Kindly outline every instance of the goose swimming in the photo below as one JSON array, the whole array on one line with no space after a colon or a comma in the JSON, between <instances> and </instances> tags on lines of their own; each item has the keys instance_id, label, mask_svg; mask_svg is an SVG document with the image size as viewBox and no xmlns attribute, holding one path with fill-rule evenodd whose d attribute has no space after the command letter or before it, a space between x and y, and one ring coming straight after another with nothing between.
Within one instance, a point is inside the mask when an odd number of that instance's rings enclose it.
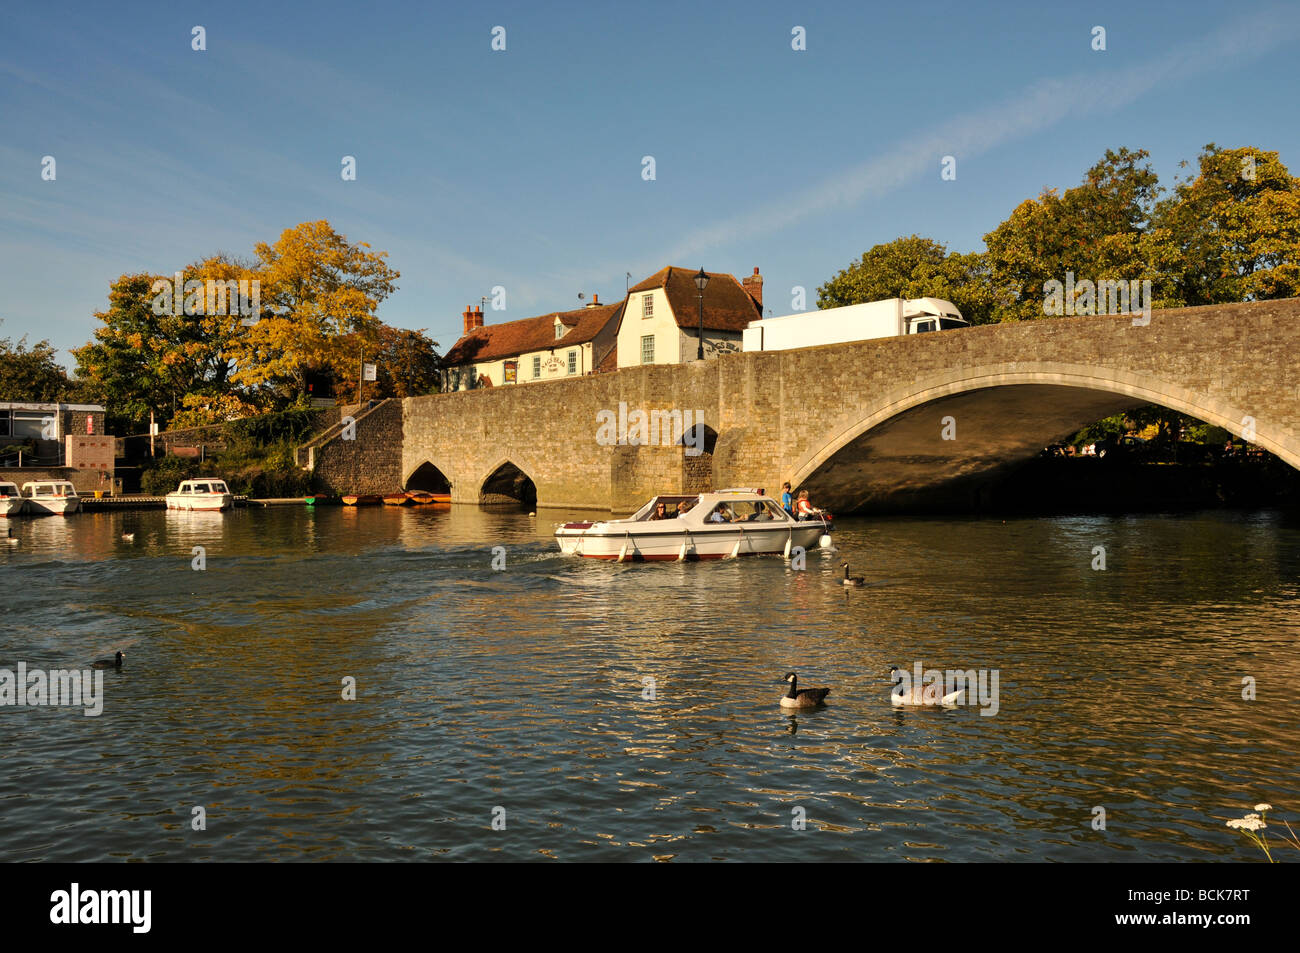
<instances>
[{"instance_id":1,"label":"goose swimming","mask_svg":"<svg viewBox=\"0 0 1300 953\"><path fill-rule=\"evenodd\" d=\"M903 691L900 684L891 694L891 704L895 706L945 706L950 707L958 704L958 700L964 693L964 689L959 689L945 695L939 696L940 686L935 684L928 685L914 685L907 691ZM890 671L891 680L894 678L894 673L899 670L897 666L891 666Z\"/></svg>"},{"instance_id":2,"label":"goose swimming","mask_svg":"<svg viewBox=\"0 0 1300 953\"><path fill-rule=\"evenodd\" d=\"M811 708L821 706L831 690L829 687L823 687L803 689L797 689L797 674L791 671L784 676L783 681L789 684L788 693L780 698L780 705L785 708Z\"/></svg>"},{"instance_id":3,"label":"goose swimming","mask_svg":"<svg viewBox=\"0 0 1300 953\"><path fill-rule=\"evenodd\" d=\"M844 570L844 577L841 583L847 587L863 587L865 584L865 578L861 576L849 576L849 563L846 561L841 564Z\"/></svg>"}]
</instances>

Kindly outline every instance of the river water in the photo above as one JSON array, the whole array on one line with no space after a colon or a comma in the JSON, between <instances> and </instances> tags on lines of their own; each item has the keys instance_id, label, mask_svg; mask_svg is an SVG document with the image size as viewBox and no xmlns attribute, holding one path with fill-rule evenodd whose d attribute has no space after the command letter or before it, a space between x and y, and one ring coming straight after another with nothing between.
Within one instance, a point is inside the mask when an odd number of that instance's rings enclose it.
<instances>
[{"instance_id":1,"label":"river water","mask_svg":"<svg viewBox=\"0 0 1300 953\"><path fill-rule=\"evenodd\" d=\"M20 544L0 550L0 668L72 668L124 649L124 670L106 672L102 715L55 707L0 707L0 860L791 860L1258 860L1258 853L1223 823L1266 800L1294 823L1300 816L1300 600L1300 518L1280 512L1032 519L841 519L833 553L811 552L802 571L776 557L707 563L619 565L560 556L549 534L568 513L459 506L443 509L278 507L215 515L133 512L8 521ZM998 708L892 709L888 668L996 671ZM833 687L826 708L790 715L778 707L782 674L794 668L804 684ZM869 581L861 590L841 586L841 557ZM193 547L204 546L206 569L195 570ZM203 807L207 829L194 830L195 807ZM1245 677L1254 679L1256 699L1242 698ZM355 679L355 700L343 700L345 679Z\"/></svg>"}]
</instances>

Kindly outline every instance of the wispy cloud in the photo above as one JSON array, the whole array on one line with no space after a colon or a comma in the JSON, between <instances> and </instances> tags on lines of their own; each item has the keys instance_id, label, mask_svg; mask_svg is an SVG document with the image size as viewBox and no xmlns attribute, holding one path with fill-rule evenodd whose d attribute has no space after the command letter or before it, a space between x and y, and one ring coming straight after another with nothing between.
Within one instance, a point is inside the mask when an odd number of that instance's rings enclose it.
<instances>
[{"instance_id":1,"label":"wispy cloud","mask_svg":"<svg viewBox=\"0 0 1300 953\"><path fill-rule=\"evenodd\" d=\"M1104 73L1079 73L1066 78L1042 81L994 105L950 120L930 133L895 145L887 152L827 180L775 199L754 211L690 232L664 254L642 261L642 269L693 259L700 253L712 253L758 234L768 234L826 213L841 210L882 195L924 175L938 176L940 157L953 154L961 162L1059 124L1127 106L1153 90L1203 72L1221 70L1281 45L1293 43L1300 32L1300 22L1289 12L1275 11L1239 18L1228 25L1141 64Z\"/></svg>"}]
</instances>

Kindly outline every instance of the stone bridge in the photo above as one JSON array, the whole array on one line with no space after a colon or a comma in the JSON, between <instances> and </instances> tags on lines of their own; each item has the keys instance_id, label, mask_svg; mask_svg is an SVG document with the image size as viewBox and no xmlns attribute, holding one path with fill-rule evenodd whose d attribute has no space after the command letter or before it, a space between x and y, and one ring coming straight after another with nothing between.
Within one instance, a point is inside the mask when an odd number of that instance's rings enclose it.
<instances>
[{"instance_id":1,"label":"stone bridge","mask_svg":"<svg viewBox=\"0 0 1300 953\"><path fill-rule=\"evenodd\" d=\"M742 353L698 363L633 367L602 375L406 399L401 404L399 441L395 418L372 432L360 420L355 442L334 441L318 449L317 471L339 491L378 492L403 488L450 489L454 503L521 502L628 511L655 493L759 485L776 494L784 480L809 490L815 503L842 512L880 510L979 495L1006 471L1094 420L1141 404L1156 403L1234 432L1300 469L1300 298L1277 301L1156 311L1144 327L1128 316L1055 318L780 352ZM698 455L661 434L659 445L613 445L601 423L622 406L631 411L690 411L703 414L706 452Z\"/></svg>"}]
</instances>

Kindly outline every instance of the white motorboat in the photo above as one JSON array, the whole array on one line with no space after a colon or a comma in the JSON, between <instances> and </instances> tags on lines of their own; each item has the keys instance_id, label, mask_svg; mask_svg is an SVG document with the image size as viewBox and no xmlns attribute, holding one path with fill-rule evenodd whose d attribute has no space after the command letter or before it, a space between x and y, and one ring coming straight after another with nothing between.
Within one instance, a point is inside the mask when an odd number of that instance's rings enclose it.
<instances>
[{"instance_id":1,"label":"white motorboat","mask_svg":"<svg viewBox=\"0 0 1300 953\"><path fill-rule=\"evenodd\" d=\"M165 502L167 510L200 511L222 511L233 506L233 497L224 481L210 478L182 481L178 489L166 495Z\"/></svg>"},{"instance_id":2,"label":"white motorboat","mask_svg":"<svg viewBox=\"0 0 1300 953\"><path fill-rule=\"evenodd\" d=\"M17 484L6 481L0 481L0 517L6 517L20 514L24 511L26 503Z\"/></svg>"},{"instance_id":3,"label":"white motorboat","mask_svg":"<svg viewBox=\"0 0 1300 953\"><path fill-rule=\"evenodd\" d=\"M65 515L78 512L82 505L74 486L70 481L31 481L22 486L22 494L25 499L27 511L35 515Z\"/></svg>"},{"instance_id":4,"label":"white motorboat","mask_svg":"<svg viewBox=\"0 0 1300 953\"><path fill-rule=\"evenodd\" d=\"M664 495L653 498L629 518L587 522L566 522L557 526L555 536L563 554L622 561L717 559L759 554L787 554L797 546L807 550L829 543L830 522L827 514L800 522L783 510L777 501L750 488L686 495Z\"/></svg>"}]
</instances>

